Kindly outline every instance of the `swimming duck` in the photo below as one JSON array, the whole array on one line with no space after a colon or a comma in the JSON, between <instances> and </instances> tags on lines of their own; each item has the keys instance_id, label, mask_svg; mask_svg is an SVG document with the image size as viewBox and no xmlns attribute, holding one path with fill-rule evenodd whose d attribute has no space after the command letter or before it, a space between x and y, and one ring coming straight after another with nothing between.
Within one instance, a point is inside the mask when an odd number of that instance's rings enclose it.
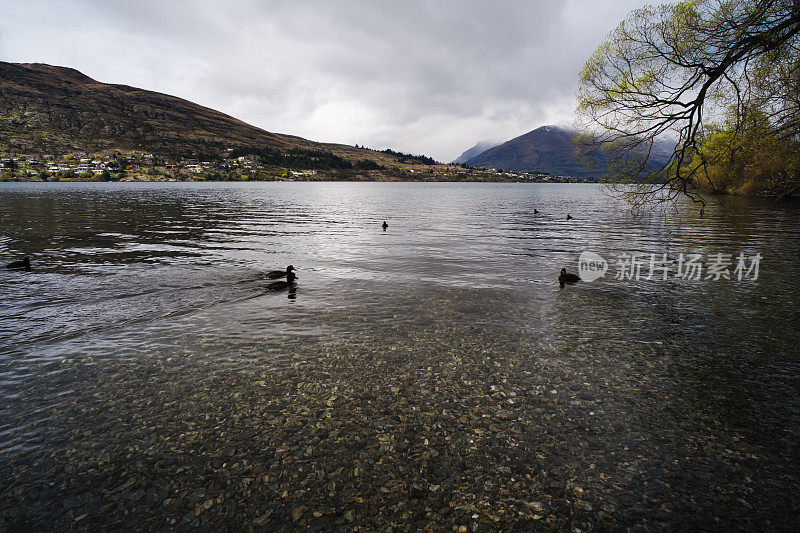
<instances>
[{"instance_id":1,"label":"swimming duck","mask_svg":"<svg viewBox=\"0 0 800 533\"><path fill-rule=\"evenodd\" d=\"M573 218L569 213L566 218L566 220L572 220Z\"/></svg>"},{"instance_id":2,"label":"swimming duck","mask_svg":"<svg viewBox=\"0 0 800 533\"><path fill-rule=\"evenodd\" d=\"M386 221L383 221L382 227L384 231L388 228L388 225Z\"/></svg>"},{"instance_id":3,"label":"swimming duck","mask_svg":"<svg viewBox=\"0 0 800 533\"><path fill-rule=\"evenodd\" d=\"M571 284L580 281L580 277L577 275L571 273L567 273L565 268L562 268L558 279L560 287L563 288L567 282Z\"/></svg>"},{"instance_id":4,"label":"swimming duck","mask_svg":"<svg viewBox=\"0 0 800 533\"><path fill-rule=\"evenodd\" d=\"M274 291L280 291L294 286L294 281L297 279L293 272L288 272L286 275L287 279L285 281L283 280L277 281L270 283L266 286L267 290Z\"/></svg>"},{"instance_id":5,"label":"swimming duck","mask_svg":"<svg viewBox=\"0 0 800 533\"><path fill-rule=\"evenodd\" d=\"M277 270L271 271L266 274L266 278L271 279L278 279L286 276L294 270L295 270L293 266L289 265L285 271Z\"/></svg>"},{"instance_id":6,"label":"swimming duck","mask_svg":"<svg viewBox=\"0 0 800 533\"><path fill-rule=\"evenodd\" d=\"M539 214L538 210L536 209L534 209L534 214Z\"/></svg>"},{"instance_id":7,"label":"swimming duck","mask_svg":"<svg viewBox=\"0 0 800 533\"><path fill-rule=\"evenodd\" d=\"M31 271L30 258L26 256L21 260L12 262L6 265L6 269L23 269L29 272Z\"/></svg>"}]
</instances>

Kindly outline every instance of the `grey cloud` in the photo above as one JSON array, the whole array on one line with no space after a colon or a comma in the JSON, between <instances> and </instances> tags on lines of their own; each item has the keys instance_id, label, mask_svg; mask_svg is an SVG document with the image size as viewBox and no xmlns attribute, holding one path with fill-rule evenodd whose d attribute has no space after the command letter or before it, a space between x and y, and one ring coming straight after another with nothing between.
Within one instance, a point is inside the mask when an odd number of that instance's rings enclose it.
<instances>
[{"instance_id":1,"label":"grey cloud","mask_svg":"<svg viewBox=\"0 0 800 533\"><path fill-rule=\"evenodd\" d=\"M642 0L506 1L495 2L446 0L431 2L282 1L140 0L134 2L6 0L0 6L0 21L24 16L37 21L36 36L12 26L6 35L0 34L0 58L13 61L39 60L72 66L102 81L123 83L174 94L220 110L264 128L314 139L426 153L447 161L482 138L510 138L541 125L545 120L568 121L570 102L583 61L628 11L644 4Z\"/></svg>"}]
</instances>

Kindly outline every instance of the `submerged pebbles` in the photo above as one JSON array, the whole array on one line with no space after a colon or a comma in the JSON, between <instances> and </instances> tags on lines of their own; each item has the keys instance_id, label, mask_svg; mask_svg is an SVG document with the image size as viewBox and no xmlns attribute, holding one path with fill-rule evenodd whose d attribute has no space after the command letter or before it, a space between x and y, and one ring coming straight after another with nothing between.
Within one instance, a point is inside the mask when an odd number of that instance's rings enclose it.
<instances>
[{"instance_id":1,"label":"submerged pebbles","mask_svg":"<svg viewBox=\"0 0 800 533\"><path fill-rule=\"evenodd\" d=\"M75 359L57 378L70 391L62 402L49 404L41 429L27 446L5 451L0 471L2 482L0 530L272 530L411 531L555 530L790 529L798 526L798 453L791 427L777 435L760 437L719 414L720 401L711 397L698 402L694 394L706 384L692 381L691 370L669 353L611 344L604 350L591 341L564 344L556 337L546 340L515 319L501 303L475 303L465 290L440 300L424 315L350 326L347 333L309 341L285 355L285 363L274 369L272 359L243 368L216 367L213 359L157 350L128 361ZM21 395L42 394L54 378L50 373ZM461 310L467 305L484 320L467 320ZM356 324L357 318L342 313L343 324Z\"/></svg>"}]
</instances>

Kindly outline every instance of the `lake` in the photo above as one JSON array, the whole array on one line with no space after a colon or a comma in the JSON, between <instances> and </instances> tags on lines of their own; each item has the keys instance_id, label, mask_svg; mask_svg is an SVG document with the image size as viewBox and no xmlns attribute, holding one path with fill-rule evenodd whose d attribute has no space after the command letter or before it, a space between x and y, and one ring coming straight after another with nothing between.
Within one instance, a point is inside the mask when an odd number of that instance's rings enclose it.
<instances>
[{"instance_id":1,"label":"lake","mask_svg":"<svg viewBox=\"0 0 800 533\"><path fill-rule=\"evenodd\" d=\"M0 183L0 264L30 255L34 271L0 271L0 474L4 481L0 528L313 528L501 528L792 529L800 527L800 307L800 204L737 199L710 204L701 218L698 206L686 200L663 210L635 212L594 184L341 183ZM606 277L559 288L560 268L577 274L579 254L591 250L607 261ZM290 291L268 292L264 273L291 264L297 268L297 286ZM675 275L692 253L700 255L700 279Z\"/></svg>"}]
</instances>

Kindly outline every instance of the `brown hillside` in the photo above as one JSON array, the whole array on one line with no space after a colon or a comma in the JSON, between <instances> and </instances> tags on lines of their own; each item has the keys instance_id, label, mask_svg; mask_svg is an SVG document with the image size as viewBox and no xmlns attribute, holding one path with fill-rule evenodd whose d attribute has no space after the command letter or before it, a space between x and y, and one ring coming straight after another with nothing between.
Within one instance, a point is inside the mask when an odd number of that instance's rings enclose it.
<instances>
[{"instance_id":1,"label":"brown hillside","mask_svg":"<svg viewBox=\"0 0 800 533\"><path fill-rule=\"evenodd\" d=\"M224 148L247 146L282 148L302 147L314 148L323 146L301 138L267 132L222 113L176 97L123 85L115 85L98 82L73 69L42 64L20 64L0 62L0 143L4 151L24 153L139 149L166 153L217 152Z\"/></svg>"}]
</instances>

